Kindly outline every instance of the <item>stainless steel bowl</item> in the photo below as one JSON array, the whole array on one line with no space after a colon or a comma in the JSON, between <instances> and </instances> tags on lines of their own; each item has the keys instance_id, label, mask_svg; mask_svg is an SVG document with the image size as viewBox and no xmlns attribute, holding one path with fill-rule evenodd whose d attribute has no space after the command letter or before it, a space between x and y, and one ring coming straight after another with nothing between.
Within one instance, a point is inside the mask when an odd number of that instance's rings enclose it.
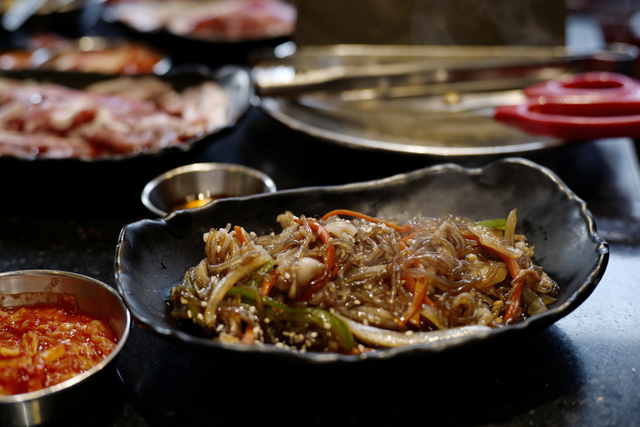
<instances>
[{"instance_id":1,"label":"stainless steel bowl","mask_svg":"<svg viewBox=\"0 0 640 427\"><path fill-rule=\"evenodd\" d=\"M272 193L276 191L276 185L270 177L262 172L242 165L219 163L198 163L176 168L160 175L152 180L144 187L141 198L143 203L149 210L158 215L163 216L176 209L178 205L191 199L204 201L229 197L239 197L262 193Z\"/></svg>"},{"instance_id":2,"label":"stainless steel bowl","mask_svg":"<svg viewBox=\"0 0 640 427\"><path fill-rule=\"evenodd\" d=\"M108 366L112 367L112 362L124 346L129 336L131 325L131 316L116 290L95 279L75 273L49 270L24 270L0 273L0 303L1 307L33 304L41 302L50 302L55 300L55 294L64 293L74 295L77 299L79 309L88 313L107 318L118 339L118 344L112 353L99 363L80 375L57 385L33 392L9 396L0 396L0 425L8 427L19 426L33 426L51 422L63 416L67 416L82 404L83 399L89 399L96 387L101 387L100 379Z\"/></svg>"}]
</instances>

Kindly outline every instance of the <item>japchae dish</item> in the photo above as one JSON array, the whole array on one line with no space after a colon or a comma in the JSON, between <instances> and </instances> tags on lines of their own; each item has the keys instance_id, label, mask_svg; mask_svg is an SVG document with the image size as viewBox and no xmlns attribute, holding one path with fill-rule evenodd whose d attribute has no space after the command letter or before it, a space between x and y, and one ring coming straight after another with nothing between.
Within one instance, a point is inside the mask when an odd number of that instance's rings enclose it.
<instances>
[{"instance_id":1,"label":"japchae dish","mask_svg":"<svg viewBox=\"0 0 640 427\"><path fill-rule=\"evenodd\" d=\"M559 287L532 259L534 249L523 235L516 233L516 209L507 218L477 222L449 215L439 218L416 216L402 225L393 221L346 210L331 211L320 218L298 217L287 211L277 217L283 231L259 236L238 226L211 230L203 235L206 258L187 271L181 283L171 289L172 315L193 323L216 340L251 345L272 344L301 351L332 352L355 354L376 349L436 341L457 334L502 327L547 310Z\"/></svg>"}]
</instances>

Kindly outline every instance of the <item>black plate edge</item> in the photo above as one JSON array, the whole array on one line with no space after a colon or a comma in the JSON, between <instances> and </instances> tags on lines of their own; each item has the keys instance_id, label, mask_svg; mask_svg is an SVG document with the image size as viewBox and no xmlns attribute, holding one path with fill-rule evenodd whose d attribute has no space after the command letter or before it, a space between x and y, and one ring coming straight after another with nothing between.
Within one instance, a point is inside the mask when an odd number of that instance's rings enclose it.
<instances>
[{"instance_id":1,"label":"black plate edge","mask_svg":"<svg viewBox=\"0 0 640 427\"><path fill-rule=\"evenodd\" d=\"M546 312L505 328L496 329L441 343L426 345L409 345L355 356L332 353L300 353L273 347L261 347L258 351L253 347L221 343L192 336L182 331L159 327L135 309L135 304L129 298L121 279L127 273L122 267L120 260L123 245L129 230L148 222L164 222L171 221L176 217L192 214L185 212L174 212L166 217L154 220L142 220L123 227L116 246L114 268L117 287L135 320L145 328L167 338L197 349L204 347L228 352L238 355L259 353L270 358L278 358L283 360L317 365L332 364L339 365L357 362L386 360L399 357L411 352L419 352L423 354L438 354L445 350L454 350L466 345L477 345L485 341L486 337L500 337L504 339L536 331L552 324L571 313L592 293L605 272L609 259L609 246L606 240L598 235L595 221L585 202L571 190L564 183L553 171L523 158L513 157L499 160L478 168L468 168L452 163L442 164L377 180L336 186L321 186L279 191L270 195L260 195L216 201L206 206L193 210L194 215L200 214L212 206L228 201L255 200L280 194L291 196L316 191L336 192L357 189L415 179L420 176L452 170L462 174L479 175L499 164L512 163L538 170L556 185L559 191L563 193L580 208L581 218L585 221L590 234L590 241L595 244L598 262L580 287L561 305L554 306Z\"/></svg>"}]
</instances>

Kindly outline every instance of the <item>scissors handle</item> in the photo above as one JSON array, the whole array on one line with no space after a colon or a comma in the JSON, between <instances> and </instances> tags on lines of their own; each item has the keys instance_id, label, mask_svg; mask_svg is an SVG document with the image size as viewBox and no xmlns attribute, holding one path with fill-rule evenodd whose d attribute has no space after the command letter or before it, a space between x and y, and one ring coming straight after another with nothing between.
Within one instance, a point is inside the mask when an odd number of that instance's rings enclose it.
<instances>
[{"instance_id":1,"label":"scissors handle","mask_svg":"<svg viewBox=\"0 0 640 427\"><path fill-rule=\"evenodd\" d=\"M526 97L531 98L548 97L577 96L594 98L601 97L605 98L625 96L640 93L640 82L632 78L621 74L609 72L591 72L573 75L569 75L561 77L527 87L523 91Z\"/></svg>"},{"instance_id":2,"label":"scissors handle","mask_svg":"<svg viewBox=\"0 0 640 427\"><path fill-rule=\"evenodd\" d=\"M572 104L552 101L544 104L534 100L530 100L520 105L499 107L495 111L494 116L495 120L514 126L531 133L556 137L568 140L577 140L624 137L640 138L640 97L622 97L621 98L593 102Z\"/></svg>"},{"instance_id":3,"label":"scissors handle","mask_svg":"<svg viewBox=\"0 0 640 427\"><path fill-rule=\"evenodd\" d=\"M574 75L568 75L528 87L522 90L528 99L521 105L499 107L495 109L494 116L495 120L512 125L531 133L551 136L570 140L621 137L640 138L640 82L627 76L609 72L590 72Z\"/></svg>"}]
</instances>

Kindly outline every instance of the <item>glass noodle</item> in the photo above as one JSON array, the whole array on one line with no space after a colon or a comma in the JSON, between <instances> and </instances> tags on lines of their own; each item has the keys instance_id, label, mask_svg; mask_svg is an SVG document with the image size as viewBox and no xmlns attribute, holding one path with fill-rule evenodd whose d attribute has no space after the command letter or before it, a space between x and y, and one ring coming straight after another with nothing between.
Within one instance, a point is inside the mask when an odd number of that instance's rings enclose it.
<instances>
[{"instance_id":1,"label":"glass noodle","mask_svg":"<svg viewBox=\"0 0 640 427\"><path fill-rule=\"evenodd\" d=\"M477 222L449 215L439 218L416 216L400 226L391 220L373 218L357 212L337 209L319 218L298 217L287 211L277 217L283 231L259 236L238 226L214 229L204 234L205 259L187 271L182 282L171 290L174 317L191 320L206 334L220 341L255 345L272 344L302 351L327 351L354 354L379 348L429 342L476 331L502 327L546 310L557 290L555 282L531 259L534 253L525 236L516 233L516 209L504 219Z\"/></svg>"}]
</instances>

